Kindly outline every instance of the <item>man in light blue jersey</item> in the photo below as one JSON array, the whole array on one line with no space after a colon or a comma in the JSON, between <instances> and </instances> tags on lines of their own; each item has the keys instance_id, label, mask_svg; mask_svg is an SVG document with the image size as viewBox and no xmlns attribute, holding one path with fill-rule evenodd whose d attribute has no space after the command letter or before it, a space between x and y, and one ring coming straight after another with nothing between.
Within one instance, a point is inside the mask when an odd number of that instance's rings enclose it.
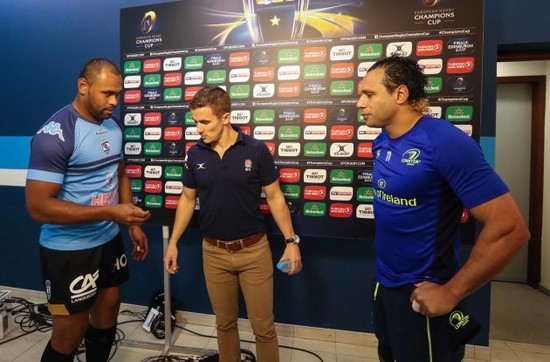
<instances>
[{"instance_id":1,"label":"man in light blue jersey","mask_svg":"<svg viewBox=\"0 0 550 362\"><path fill-rule=\"evenodd\" d=\"M529 240L529 233L522 216L507 187L485 159L478 144L449 122L426 114L428 103L425 89L427 80L417 62L408 58L394 56L376 62L369 70L360 85L361 95L357 105L368 126L382 128L382 132L373 142L374 166L373 171L376 264L376 286L374 290L373 321L380 359L384 361L415 362L439 361L448 362L461 361L464 354L464 344L476 331L473 321L460 310L459 302L489 281L517 252ZM464 209L483 225L468 259L462 266L459 259L460 223Z\"/></svg>"},{"instance_id":2,"label":"man in light blue jersey","mask_svg":"<svg viewBox=\"0 0 550 362\"><path fill-rule=\"evenodd\" d=\"M85 64L77 81L77 94L73 102L56 112L39 130L32 139L30 160L26 186L26 205L32 218L43 225L40 234L40 256L43 280L53 324L51 338L44 351L40 362L72 362L78 346L84 338L87 362L107 362L115 337L120 301L120 285L129 278L127 261L118 224L128 225L135 260L143 260L148 252L148 240L141 227L151 214L132 204L131 190L122 157L122 127L113 115L122 87L121 75L116 65L106 59L96 58Z\"/></svg>"}]
</instances>

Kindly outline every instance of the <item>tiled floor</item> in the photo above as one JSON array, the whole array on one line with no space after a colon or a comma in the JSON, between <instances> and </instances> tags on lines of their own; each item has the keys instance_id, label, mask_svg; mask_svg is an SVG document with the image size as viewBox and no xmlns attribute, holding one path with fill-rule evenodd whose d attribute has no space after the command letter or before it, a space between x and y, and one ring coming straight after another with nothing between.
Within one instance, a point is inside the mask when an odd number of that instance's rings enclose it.
<instances>
[{"instance_id":1,"label":"tiled floor","mask_svg":"<svg viewBox=\"0 0 550 362\"><path fill-rule=\"evenodd\" d=\"M550 361L550 343L545 342L550 336L550 297L521 284L493 283L492 313L490 347L467 346L466 361L520 361L527 362ZM371 334L285 325L278 325L279 344L290 348L281 348L280 352L281 362L318 362L322 360L298 349L302 349L315 353L325 362L359 362L378 361L376 350L376 342ZM183 347L188 352L205 354L216 349L215 335L212 316L189 313L180 313L178 317L186 329L211 337L207 338L182 330L177 333L174 341L170 344L158 339L143 330L140 322L123 323L135 318L122 313L119 319L119 327L126 336L111 361L116 362L139 362L149 357L158 356L163 349L169 347L167 353L172 354L181 353ZM49 332L35 332L0 345L0 362L38 362L43 349L49 338ZM43 296L41 292L11 289L14 296L22 297L34 302L43 302ZM518 327L515 322L520 319L501 317L502 312L507 315L522 312L536 315L525 319L529 323ZM251 341L252 335L247 321L240 321L241 339ZM540 341L540 345L516 342L518 335L522 336L529 335L531 341ZM24 333L17 327L8 334L0 343ZM141 312L146 308L142 306L124 305L123 309ZM254 343L243 342L241 347L255 352ZM528 298L529 302L517 300L522 295ZM520 312L513 309L514 304L522 308ZM499 335L500 341L493 338ZM501 323L504 320L513 323ZM536 318L542 322L535 323ZM80 360L85 361L83 355Z\"/></svg>"}]
</instances>

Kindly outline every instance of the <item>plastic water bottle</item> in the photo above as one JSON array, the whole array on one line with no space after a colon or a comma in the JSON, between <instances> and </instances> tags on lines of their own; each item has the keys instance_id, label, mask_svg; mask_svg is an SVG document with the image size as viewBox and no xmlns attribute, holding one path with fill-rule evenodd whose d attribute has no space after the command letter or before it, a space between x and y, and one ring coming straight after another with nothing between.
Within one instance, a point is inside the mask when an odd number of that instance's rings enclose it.
<instances>
[{"instance_id":1,"label":"plastic water bottle","mask_svg":"<svg viewBox=\"0 0 550 362\"><path fill-rule=\"evenodd\" d=\"M291 269L291 262L289 259L285 259L283 260L282 260L277 263L277 267L281 272L288 273Z\"/></svg>"}]
</instances>

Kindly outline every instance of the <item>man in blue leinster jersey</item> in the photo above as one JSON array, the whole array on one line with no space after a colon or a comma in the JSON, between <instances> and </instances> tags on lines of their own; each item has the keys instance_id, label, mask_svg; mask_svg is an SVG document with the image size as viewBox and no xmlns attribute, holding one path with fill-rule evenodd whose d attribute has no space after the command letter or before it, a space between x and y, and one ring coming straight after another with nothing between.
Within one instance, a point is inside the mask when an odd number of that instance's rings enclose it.
<instances>
[{"instance_id":1,"label":"man in blue leinster jersey","mask_svg":"<svg viewBox=\"0 0 550 362\"><path fill-rule=\"evenodd\" d=\"M458 305L464 298L481 287L503 268L530 237L526 224L507 187L485 159L478 144L449 122L426 114L428 104L425 88L427 79L416 61L407 58L394 56L379 61L370 68L360 85L361 95L357 105L368 127L382 128L382 132L375 140L373 146L374 161L373 184L375 192L374 205L375 224L376 282L373 291L373 326L379 343L378 348L380 359L386 362L460 361L464 354L464 345L476 332L475 323ZM460 239L459 230L464 208L483 226L464 266L459 261Z\"/></svg>"},{"instance_id":2,"label":"man in blue leinster jersey","mask_svg":"<svg viewBox=\"0 0 550 362\"><path fill-rule=\"evenodd\" d=\"M102 362L108 360L115 337L120 301L120 285L129 278L127 261L118 224L127 225L133 245L133 258L142 261L148 253L148 241L140 225L150 217L149 212L133 205L131 192L122 157L122 127L113 115L122 89L122 79L118 69L111 61L97 58L85 64L77 81L77 93L73 102L56 112L35 134L31 143L31 153L26 186L26 205L32 218L43 225L40 234L40 256L43 280L53 324L51 338L44 351L40 362L56 362L73 361L78 345L85 339L87 361Z\"/></svg>"}]
</instances>

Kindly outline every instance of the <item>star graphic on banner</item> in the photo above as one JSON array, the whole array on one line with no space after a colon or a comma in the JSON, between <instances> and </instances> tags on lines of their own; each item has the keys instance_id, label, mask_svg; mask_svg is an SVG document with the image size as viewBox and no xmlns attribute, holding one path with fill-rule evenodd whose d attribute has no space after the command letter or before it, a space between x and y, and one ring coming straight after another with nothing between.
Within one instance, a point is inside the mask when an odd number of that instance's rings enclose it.
<instances>
[{"instance_id":1,"label":"star graphic on banner","mask_svg":"<svg viewBox=\"0 0 550 362\"><path fill-rule=\"evenodd\" d=\"M279 18L275 15L271 20L270 18L270 20L272 24L272 26L279 26L279 23L281 19Z\"/></svg>"}]
</instances>

